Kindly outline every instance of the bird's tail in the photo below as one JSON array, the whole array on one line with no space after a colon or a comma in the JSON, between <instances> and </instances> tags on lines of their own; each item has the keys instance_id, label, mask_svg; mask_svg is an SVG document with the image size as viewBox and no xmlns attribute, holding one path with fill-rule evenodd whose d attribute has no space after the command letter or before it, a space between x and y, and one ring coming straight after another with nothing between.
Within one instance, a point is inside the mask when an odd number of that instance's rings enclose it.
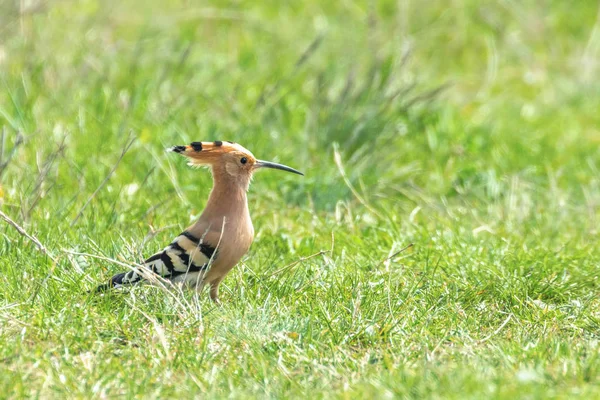
<instances>
[{"instance_id":1,"label":"bird's tail","mask_svg":"<svg viewBox=\"0 0 600 400\"><path fill-rule=\"evenodd\" d=\"M107 283L97 286L95 290L92 292L98 293L102 293L119 286L123 285L123 278L125 277L126 273L120 273L118 274L113 276Z\"/></svg>"}]
</instances>

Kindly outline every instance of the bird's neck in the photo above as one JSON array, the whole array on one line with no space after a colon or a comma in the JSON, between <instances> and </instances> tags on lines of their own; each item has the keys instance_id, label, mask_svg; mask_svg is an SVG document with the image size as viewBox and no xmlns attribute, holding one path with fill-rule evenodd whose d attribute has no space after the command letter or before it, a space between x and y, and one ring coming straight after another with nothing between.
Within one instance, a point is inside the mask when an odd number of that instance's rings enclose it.
<instances>
[{"instance_id":1,"label":"bird's neck","mask_svg":"<svg viewBox=\"0 0 600 400\"><path fill-rule=\"evenodd\" d=\"M202 219L212 219L216 218L220 219L224 216L229 219L244 216L248 214L247 193L249 182L239 180L223 171L217 171L213 170L213 176L214 184L204 211L202 215Z\"/></svg>"}]
</instances>

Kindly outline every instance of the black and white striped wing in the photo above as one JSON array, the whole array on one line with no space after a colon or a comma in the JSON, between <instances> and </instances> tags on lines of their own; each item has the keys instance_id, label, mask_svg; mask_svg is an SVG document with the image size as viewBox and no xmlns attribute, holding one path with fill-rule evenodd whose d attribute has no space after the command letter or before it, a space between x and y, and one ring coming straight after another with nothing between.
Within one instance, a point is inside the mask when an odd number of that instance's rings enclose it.
<instances>
[{"instance_id":1,"label":"black and white striped wing","mask_svg":"<svg viewBox=\"0 0 600 400\"><path fill-rule=\"evenodd\" d=\"M156 274L166 279L172 279L178 276L194 272L205 271L209 266L211 261L215 255L215 248L192 235L188 232L184 231L170 244L164 249L145 260L142 267L146 273L151 272ZM97 289L101 291L111 287L134 284L144 280L144 274L140 271L135 269L128 272L118 274L112 277L110 281L107 285L102 285Z\"/></svg>"}]
</instances>

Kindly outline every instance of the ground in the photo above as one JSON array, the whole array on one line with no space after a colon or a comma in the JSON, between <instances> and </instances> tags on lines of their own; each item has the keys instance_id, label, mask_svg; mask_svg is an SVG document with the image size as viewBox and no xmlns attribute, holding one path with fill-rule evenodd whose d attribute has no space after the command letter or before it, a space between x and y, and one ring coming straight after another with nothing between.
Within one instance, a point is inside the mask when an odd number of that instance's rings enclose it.
<instances>
[{"instance_id":1,"label":"ground","mask_svg":"<svg viewBox=\"0 0 600 400\"><path fill-rule=\"evenodd\" d=\"M184 2L89 0L77 2L31 0L0 3L0 192L2 211L46 247L46 254L10 225L0 221L0 397L193 397L274 398L308 396L320 398L400 397L413 398L600 398L599 310L600 104L600 22L597 2L455 0L443 2L391 1L369 2ZM137 262L161 248L200 214L211 186L209 171L192 169L164 148L198 140L233 140L247 147L259 158L285 163L306 173L304 178L271 170L258 172L248 194L257 238L248 254L223 283L221 308L204 296L145 287L98 297L86 292L124 268L119 263Z\"/></svg>"}]
</instances>

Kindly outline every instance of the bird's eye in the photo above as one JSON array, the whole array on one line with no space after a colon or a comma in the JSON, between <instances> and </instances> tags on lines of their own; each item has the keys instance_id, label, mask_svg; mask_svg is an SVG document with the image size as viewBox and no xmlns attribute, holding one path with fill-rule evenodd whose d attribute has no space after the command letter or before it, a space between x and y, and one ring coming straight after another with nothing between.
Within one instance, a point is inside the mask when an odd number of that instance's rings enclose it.
<instances>
[{"instance_id":1,"label":"bird's eye","mask_svg":"<svg viewBox=\"0 0 600 400\"><path fill-rule=\"evenodd\" d=\"M247 162L248 161L246 157L242 157L240 161L242 164L246 164Z\"/></svg>"}]
</instances>

